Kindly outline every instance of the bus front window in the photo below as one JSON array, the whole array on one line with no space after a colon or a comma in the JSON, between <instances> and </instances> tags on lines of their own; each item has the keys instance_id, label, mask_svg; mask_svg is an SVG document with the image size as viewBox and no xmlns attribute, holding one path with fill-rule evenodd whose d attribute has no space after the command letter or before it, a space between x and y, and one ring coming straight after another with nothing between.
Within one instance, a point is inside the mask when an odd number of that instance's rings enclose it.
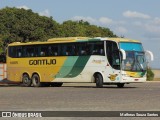
<instances>
[{"instance_id":1,"label":"bus front window","mask_svg":"<svg viewBox=\"0 0 160 120\"><path fill-rule=\"evenodd\" d=\"M139 43L120 43L120 48L124 49L126 53L126 58L123 62L122 60L122 70L129 71L146 71L147 67L147 63L145 58L145 54L142 48L142 45Z\"/></svg>"},{"instance_id":2,"label":"bus front window","mask_svg":"<svg viewBox=\"0 0 160 120\"><path fill-rule=\"evenodd\" d=\"M122 65L122 69L126 71L145 71L147 67L146 61L145 58L144 53L140 52L130 51L126 51L126 60L123 61Z\"/></svg>"}]
</instances>

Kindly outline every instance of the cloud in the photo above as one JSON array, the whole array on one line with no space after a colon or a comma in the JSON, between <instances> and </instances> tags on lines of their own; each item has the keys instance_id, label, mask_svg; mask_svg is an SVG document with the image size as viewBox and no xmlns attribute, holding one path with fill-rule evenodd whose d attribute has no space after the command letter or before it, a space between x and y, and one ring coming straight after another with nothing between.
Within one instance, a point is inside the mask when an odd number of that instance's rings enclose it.
<instances>
[{"instance_id":1,"label":"cloud","mask_svg":"<svg viewBox=\"0 0 160 120\"><path fill-rule=\"evenodd\" d=\"M134 21L129 22L128 20L128 24L130 25L126 26L132 33L133 34L135 34L135 36L144 37L147 39L154 39L152 38L156 39L154 38L158 39L156 38L160 39L160 33L159 35L160 31L160 19L158 18L154 18L152 19L143 21L139 20L141 21L136 21L132 22Z\"/></svg>"},{"instance_id":2,"label":"cloud","mask_svg":"<svg viewBox=\"0 0 160 120\"><path fill-rule=\"evenodd\" d=\"M106 17L95 18L89 17L80 16L76 16L72 18L71 19L71 20L76 21L82 20L87 21L92 24L100 26L109 28L110 29L116 33L116 34L122 36L120 35L125 35L129 32L128 31L126 27L126 21L118 20L114 20L110 18Z\"/></svg>"},{"instance_id":3,"label":"cloud","mask_svg":"<svg viewBox=\"0 0 160 120\"><path fill-rule=\"evenodd\" d=\"M37 13L41 16L43 16L50 17L50 13L48 9L45 9L44 11ZM15 8L24 9L26 10L31 9L25 5L21 5L23 6L18 6Z\"/></svg>"},{"instance_id":4,"label":"cloud","mask_svg":"<svg viewBox=\"0 0 160 120\"><path fill-rule=\"evenodd\" d=\"M108 25L113 23L113 20L109 18L105 17L101 17L98 19L90 17L78 16L76 16L71 19L73 20L77 20L75 21L80 20L82 20L87 21L92 24L100 25L104 26L102 25Z\"/></svg>"},{"instance_id":5,"label":"cloud","mask_svg":"<svg viewBox=\"0 0 160 120\"><path fill-rule=\"evenodd\" d=\"M156 25L160 25L160 18L156 17L157 18L153 18L155 19L151 22Z\"/></svg>"},{"instance_id":6,"label":"cloud","mask_svg":"<svg viewBox=\"0 0 160 120\"><path fill-rule=\"evenodd\" d=\"M22 6L18 6L15 8L23 9L27 10L30 9L30 8L24 5Z\"/></svg>"},{"instance_id":7,"label":"cloud","mask_svg":"<svg viewBox=\"0 0 160 120\"><path fill-rule=\"evenodd\" d=\"M39 12L39 15L42 16L50 17L50 13L48 9L45 10L41 12Z\"/></svg>"},{"instance_id":8,"label":"cloud","mask_svg":"<svg viewBox=\"0 0 160 120\"><path fill-rule=\"evenodd\" d=\"M99 17L99 21L100 23L105 25L105 24L109 25L107 24L112 24L113 22L113 20L109 18L105 17L101 17L100 19Z\"/></svg>"},{"instance_id":9,"label":"cloud","mask_svg":"<svg viewBox=\"0 0 160 120\"><path fill-rule=\"evenodd\" d=\"M88 21L88 22L93 24L97 22L97 20L91 17L86 17L80 16L76 16L71 19L76 21L81 20Z\"/></svg>"},{"instance_id":10,"label":"cloud","mask_svg":"<svg viewBox=\"0 0 160 120\"><path fill-rule=\"evenodd\" d=\"M143 24L141 21L136 21L132 23L134 24L133 25L140 27L144 25Z\"/></svg>"},{"instance_id":11,"label":"cloud","mask_svg":"<svg viewBox=\"0 0 160 120\"><path fill-rule=\"evenodd\" d=\"M88 17L80 16L76 16L72 18L71 19L75 21L82 20L87 21L92 24L104 27L108 27L110 29L115 33L120 36L123 35L127 37L135 38L135 36L149 38L156 38L160 37L160 18L156 17L157 18L151 18L150 16L146 17L144 14L136 12L136 14L131 14L129 15L133 17L146 19L144 20L139 19L135 21L134 21L114 20L110 18L106 17L95 18L87 16ZM129 12L127 13L131 13L133 12Z\"/></svg>"},{"instance_id":12,"label":"cloud","mask_svg":"<svg viewBox=\"0 0 160 120\"><path fill-rule=\"evenodd\" d=\"M141 35L144 35L144 37L149 38L159 38L160 40L160 33L159 35L160 31L160 18L156 17L157 18L153 18L149 20L141 21L137 21L129 24L133 26L130 28L138 30L140 35L141 32Z\"/></svg>"},{"instance_id":13,"label":"cloud","mask_svg":"<svg viewBox=\"0 0 160 120\"><path fill-rule=\"evenodd\" d=\"M127 11L123 13L123 16L129 18L137 18L146 19L150 19L151 17L149 15L138 12L134 11Z\"/></svg>"},{"instance_id":14,"label":"cloud","mask_svg":"<svg viewBox=\"0 0 160 120\"><path fill-rule=\"evenodd\" d=\"M160 26L155 25L151 24L146 24L145 23L144 28L146 32L146 34L145 34L147 37L158 38L160 39L160 33L159 35L160 31Z\"/></svg>"},{"instance_id":15,"label":"cloud","mask_svg":"<svg viewBox=\"0 0 160 120\"><path fill-rule=\"evenodd\" d=\"M121 27L116 27L115 30L116 33L120 35L123 35L127 33L128 31L125 27L119 26Z\"/></svg>"}]
</instances>

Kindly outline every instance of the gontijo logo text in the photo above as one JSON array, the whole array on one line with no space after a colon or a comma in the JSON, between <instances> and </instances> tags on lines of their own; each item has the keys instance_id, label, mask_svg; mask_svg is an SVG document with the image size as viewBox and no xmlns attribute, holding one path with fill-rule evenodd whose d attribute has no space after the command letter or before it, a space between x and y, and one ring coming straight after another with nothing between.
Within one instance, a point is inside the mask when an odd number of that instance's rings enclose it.
<instances>
[{"instance_id":1,"label":"gontijo logo text","mask_svg":"<svg viewBox=\"0 0 160 120\"><path fill-rule=\"evenodd\" d=\"M56 63L56 59L42 59L38 60L29 60L29 65L55 65Z\"/></svg>"}]
</instances>

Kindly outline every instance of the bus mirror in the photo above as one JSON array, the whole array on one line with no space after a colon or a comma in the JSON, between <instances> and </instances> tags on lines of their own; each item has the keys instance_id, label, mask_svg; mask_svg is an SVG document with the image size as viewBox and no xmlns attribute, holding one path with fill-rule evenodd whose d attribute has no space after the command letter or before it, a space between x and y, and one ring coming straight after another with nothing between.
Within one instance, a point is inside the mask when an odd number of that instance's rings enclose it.
<instances>
[{"instance_id":1,"label":"bus mirror","mask_svg":"<svg viewBox=\"0 0 160 120\"><path fill-rule=\"evenodd\" d=\"M122 60L125 60L126 58L126 52L122 49L120 49L120 51L122 54Z\"/></svg>"},{"instance_id":2,"label":"bus mirror","mask_svg":"<svg viewBox=\"0 0 160 120\"><path fill-rule=\"evenodd\" d=\"M148 60L149 61L153 61L154 59L153 53L151 51L147 50L145 52L146 57Z\"/></svg>"}]
</instances>

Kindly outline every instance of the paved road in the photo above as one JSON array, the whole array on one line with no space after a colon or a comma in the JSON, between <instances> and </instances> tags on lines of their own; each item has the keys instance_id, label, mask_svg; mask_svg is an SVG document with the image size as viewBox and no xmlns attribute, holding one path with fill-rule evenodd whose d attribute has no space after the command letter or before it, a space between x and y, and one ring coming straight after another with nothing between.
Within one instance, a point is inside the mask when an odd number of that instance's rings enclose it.
<instances>
[{"instance_id":1,"label":"paved road","mask_svg":"<svg viewBox=\"0 0 160 120\"><path fill-rule=\"evenodd\" d=\"M9 86L0 86L0 110L110 110L108 111L117 110L160 110L160 82L146 82L148 83L133 84L125 85L125 87L123 88L116 88L116 86L104 86L104 88L97 88L96 89L95 84L81 84L83 83L77 84L65 84L61 87L45 87L37 88L31 87Z\"/></svg>"},{"instance_id":2,"label":"paved road","mask_svg":"<svg viewBox=\"0 0 160 120\"><path fill-rule=\"evenodd\" d=\"M37 88L31 87L9 86L0 86L0 111L4 111L4 110L8 111L15 110L13 111L23 110L27 111L25 110L54 111L82 111L86 110L93 111L133 111L138 110L153 111L160 111L160 82L145 82L147 83L131 84L127 85L126 84L124 88L118 88L115 86L104 86L104 88L97 88L96 89L95 84L77 84L71 83L73 84L65 84L61 87L45 87Z\"/></svg>"}]
</instances>

